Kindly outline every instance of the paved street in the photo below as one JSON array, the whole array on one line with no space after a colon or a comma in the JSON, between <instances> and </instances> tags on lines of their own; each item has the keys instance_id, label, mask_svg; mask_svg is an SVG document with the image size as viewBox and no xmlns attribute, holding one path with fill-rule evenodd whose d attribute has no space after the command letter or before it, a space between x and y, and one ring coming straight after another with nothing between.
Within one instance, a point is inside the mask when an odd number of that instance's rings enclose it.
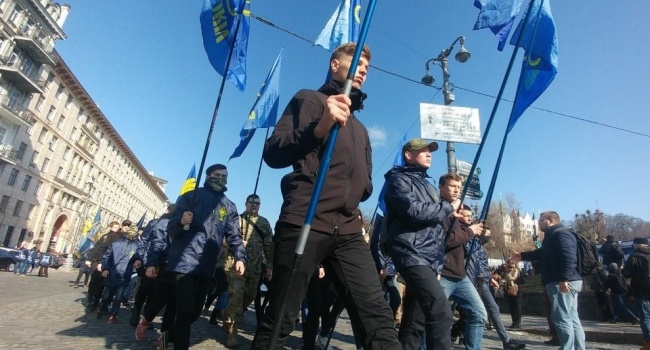
<instances>
[{"instance_id":1,"label":"paved street","mask_svg":"<svg viewBox=\"0 0 650 350\"><path fill-rule=\"evenodd\" d=\"M128 325L129 311L124 307L120 312L118 324L107 325L106 318L97 321L94 313L86 313L82 301L85 297L85 290L71 288L71 283L76 277L77 273L51 270L49 279L34 276L16 277L11 273L0 271L0 349L20 350L25 349L155 349L155 342L158 334L157 330L150 331L149 338L141 342L134 341L134 328ZM225 334L219 326L210 325L206 317L202 317L192 326L192 349L224 349ZM343 314L337 325L331 345L335 349L355 349L348 318ZM527 349L550 349L541 343L548 338L540 334L541 325L536 325L537 332L513 332L512 336L527 343ZM253 336L255 324L253 312L248 312L240 334L240 349L248 349ZM502 349L495 331L486 331L483 344L483 349ZM638 349L639 346L588 342L587 349ZM300 332L295 332L288 342L287 349L301 349ZM637 328L606 324L602 325L603 333L618 329L625 329L632 333ZM532 325L540 320L525 317L523 324L524 330ZM509 324L509 315L503 314L505 325ZM601 325L590 326L596 333ZM155 325L158 329L160 320L156 319ZM460 345L454 349L464 349Z\"/></svg>"}]
</instances>

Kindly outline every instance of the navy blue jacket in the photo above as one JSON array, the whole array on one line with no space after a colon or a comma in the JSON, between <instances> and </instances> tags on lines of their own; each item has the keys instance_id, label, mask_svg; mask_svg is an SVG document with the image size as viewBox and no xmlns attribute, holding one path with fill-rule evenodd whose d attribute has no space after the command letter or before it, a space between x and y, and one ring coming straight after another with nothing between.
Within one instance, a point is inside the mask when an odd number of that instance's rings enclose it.
<instances>
[{"instance_id":1,"label":"navy blue jacket","mask_svg":"<svg viewBox=\"0 0 650 350\"><path fill-rule=\"evenodd\" d=\"M582 280L578 270L577 243L576 238L570 230L560 223L547 228L545 232L545 236L540 249L534 251L521 253L522 260L531 261L540 261L541 273L541 279L543 284Z\"/></svg>"},{"instance_id":2,"label":"navy blue jacket","mask_svg":"<svg viewBox=\"0 0 650 350\"><path fill-rule=\"evenodd\" d=\"M155 221L149 225L148 224L149 244L146 256L147 257L143 264L146 267L153 266L157 267L162 266L166 267L168 259L170 239L167 232L167 228L170 216L170 214L165 214L158 219L151 221Z\"/></svg>"},{"instance_id":3,"label":"navy blue jacket","mask_svg":"<svg viewBox=\"0 0 650 350\"><path fill-rule=\"evenodd\" d=\"M439 194L435 188L427 179L426 169L409 165L392 168L385 176L386 180L385 200L387 209L388 231L388 239L386 243L386 248L398 271L409 266L430 266L439 274L445 262L445 233L442 222L454 211L450 204L440 200Z\"/></svg>"},{"instance_id":4,"label":"navy blue jacket","mask_svg":"<svg viewBox=\"0 0 650 350\"><path fill-rule=\"evenodd\" d=\"M168 224L167 231L171 238L171 243L169 250L168 269L178 273L203 275L210 278L214 276L218 259L220 248L225 236L226 242L236 261L247 262L247 255L244 247L239 225L239 216L235 204L228 199L223 192L218 193L209 187L200 187L197 192L195 204L192 209L190 204L194 191L187 192L179 198ZM193 215L193 220L188 231L184 230L180 220L184 211L191 211Z\"/></svg>"},{"instance_id":5,"label":"navy blue jacket","mask_svg":"<svg viewBox=\"0 0 650 350\"><path fill-rule=\"evenodd\" d=\"M109 245L102 258L102 271L109 271L109 276L104 281L104 285L109 286L118 286L128 283L131 279L133 271L133 265L136 260L140 260L141 251L138 251L139 245L134 241L130 241L125 238L122 238Z\"/></svg>"},{"instance_id":6,"label":"navy blue jacket","mask_svg":"<svg viewBox=\"0 0 650 350\"><path fill-rule=\"evenodd\" d=\"M377 213L373 225L373 232L370 241L370 247L371 253L375 262L376 267L377 271L383 270L387 276L395 276L396 272L395 267L390 257L383 254L379 248L380 239L381 233L381 228L383 221L385 218Z\"/></svg>"},{"instance_id":7,"label":"navy blue jacket","mask_svg":"<svg viewBox=\"0 0 650 350\"><path fill-rule=\"evenodd\" d=\"M478 286L478 279L479 277L483 278L483 283L488 283L491 279L491 273L488 261L488 256L481 243L479 237L474 237L473 239L465 243L465 251L468 256L469 262L467 265L466 273L468 277L474 284Z\"/></svg>"}]
</instances>

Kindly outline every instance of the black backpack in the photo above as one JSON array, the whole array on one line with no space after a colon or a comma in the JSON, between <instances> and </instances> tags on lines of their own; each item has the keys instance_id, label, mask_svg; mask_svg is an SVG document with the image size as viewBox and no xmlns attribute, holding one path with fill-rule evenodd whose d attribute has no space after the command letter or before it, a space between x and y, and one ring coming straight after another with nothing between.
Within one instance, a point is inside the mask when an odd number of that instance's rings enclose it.
<instances>
[{"instance_id":1,"label":"black backpack","mask_svg":"<svg viewBox=\"0 0 650 350\"><path fill-rule=\"evenodd\" d=\"M596 274L597 270L600 265L598 258L597 247L592 241L585 237L580 235L571 229L570 231L576 238L577 243L578 271L581 276L590 276Z\"/></svg>"}]
</instances>

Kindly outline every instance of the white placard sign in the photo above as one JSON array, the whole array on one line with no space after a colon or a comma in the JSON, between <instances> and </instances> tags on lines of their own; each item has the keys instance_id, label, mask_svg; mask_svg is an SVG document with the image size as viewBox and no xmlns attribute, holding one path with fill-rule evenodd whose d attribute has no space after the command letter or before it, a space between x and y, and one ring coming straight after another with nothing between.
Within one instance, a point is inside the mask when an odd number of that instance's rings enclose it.
<instances>
[{"instance_id":1,"label":"white placard sign","mask_svg":"<svg viewBox=\"0 0 650 350\"><path fill-rule=\"evenodd\" d=\"M420 108L421 134L421 138L443 141L480 144L481 140L481 132L480 125L479 110L475 108L451 106L421 103Z\"/></svg>"}]
</instances>

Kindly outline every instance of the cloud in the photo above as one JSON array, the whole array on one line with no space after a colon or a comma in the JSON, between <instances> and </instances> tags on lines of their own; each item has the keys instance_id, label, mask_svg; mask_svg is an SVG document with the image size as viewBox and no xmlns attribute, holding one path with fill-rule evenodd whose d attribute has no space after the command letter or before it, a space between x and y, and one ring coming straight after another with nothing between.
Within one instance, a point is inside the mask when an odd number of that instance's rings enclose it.
<instances>
[{"instance_id":1,"label":"cloud","mask_svg":"<svg viewBox=\"0 0 650 350\"><path fill-rule=\"evenodd\" d=\"M386 131L381 127L377 126L368 126L367 129L371 145L373 148L378 147L384 146L386 145L387 135Z\"/></svg>"}]
</instances>

